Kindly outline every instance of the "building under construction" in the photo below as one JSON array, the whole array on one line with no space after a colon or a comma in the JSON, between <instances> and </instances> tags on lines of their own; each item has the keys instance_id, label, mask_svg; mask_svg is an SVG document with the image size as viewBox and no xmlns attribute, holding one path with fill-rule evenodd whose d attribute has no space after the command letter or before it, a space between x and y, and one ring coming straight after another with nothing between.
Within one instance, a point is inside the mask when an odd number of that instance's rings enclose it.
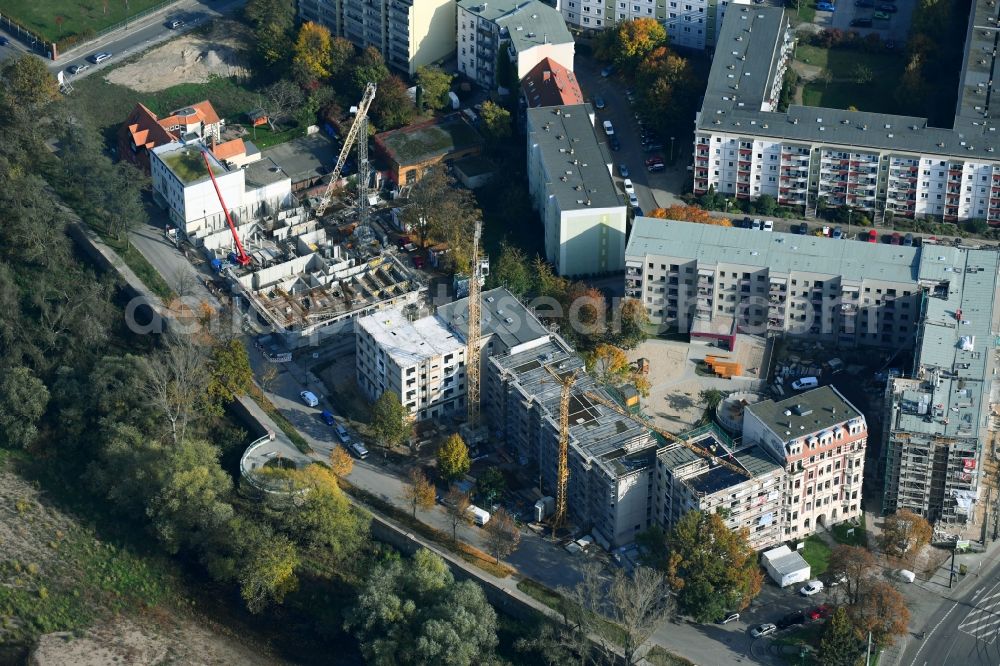
<instances>
[{"instance_id":1,"label":"building under construction","mask_svg":"<svg viewBox=\"0 0 1000 666\"><path fill-rule=\"evenodd\" d=\"M884 460L885 481L884 512L908 509L932 521L959 526L976 522L976 504L985 490L986 475L983 464L996 460L996 453L986 446L990 428L990 400L994 379L997 321L997 297L998 253L994 250L980 250L926 245L920 256L919 280L925 291L911 378L892 378L887 385Z\"/></svg>"},{"instance_id":2,"label":"building under construction","mask_svg":"<svg viewBox=\"0 0 1000 666\"><path fill-rule=\"evenodd\" d=\"M748 527L751 545L760 549L781 542L781 505L784 470L757 446L742 447L713 426L682 435L688 444L661 438L646 424L614 408L612 396L583 371L584 362L560 337L553 334L545 344L523 352L491 357L484 390L484 409L498 438L505 442L510 454L537 477L541 493L557 495L560 439L560 417L563 384L558 379L575 376L568 398L568 461L567 515L579 531L589 531L605 549L632 543L637 534L657 524L668 529L688 510L725 511L727 524L734 529Z\"/></svg>"}]
</instances>

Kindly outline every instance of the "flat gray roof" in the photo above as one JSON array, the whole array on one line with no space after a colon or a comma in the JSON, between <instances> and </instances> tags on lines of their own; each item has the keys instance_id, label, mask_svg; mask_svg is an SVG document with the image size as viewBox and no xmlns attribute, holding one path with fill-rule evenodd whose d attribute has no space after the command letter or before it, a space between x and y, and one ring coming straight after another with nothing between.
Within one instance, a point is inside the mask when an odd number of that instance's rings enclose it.
<instances>
[{"instance_id":1,"label":"flat gray roof","mask_svg":"<svg viewBox=\"0 0 1000 666\"><path fill-rule=\"evenodd\" d=\"M573 37L559 11L537 0L459 0L458 5L468 11L498 24L501 28L501 38L509 40L517 53L544 44L557 44L574 43Z\"/></svg>"},{"instance_id":2,"label":"flat gray roof","mask_svg":"<svg viewBox=\"0 0 1000 666\"><path fill-rule=\"evenodd\" d=\"M497 336L507 348L515 349L520 345L547 338L550 332L517 298L506 289L501 287L481 293L481 325L483 334L489 334ZM468 334L468 297L438 307L435 316L461 335L464 341Z\"/></svg>"},{"instance_id":3,"label":"flat gray roof","mask_svg":"<svg viewBox=\"0 0 1000 666\"><path fill-rule=\"evenodd\" d=\"M335 166L339 152L336 145L321 132L289 141L267 149L261 152L265 159L269 158L281 168L294 184L322 176Z\"/></svg>"},{"instance_id":4,"label":"flat gray roof","mask_svg":"<svg viewBox=\"0 0 1000 666\"><path fill-rule=\"evenodd\" d=\"M948 437L978 437L981 428L983 407L988 406L992 380L992 354L996 344L992 333L1000 254L993 250L977 250L925 244L920 265L920 281L928 288L916 359L922 371L922 381L915 379L896 380L894 390L902 394L895 405L893 430Z\"/></svg>"},{"instance_id":5,"label":"flat gray roof","mask_svg":"<svg viewBox=\"0 0 1000 666\"><path fill-rule=\"evenodd\" d=\"M864 418L860 411L849 402L833 386L824 386L791 397L778 402L767 400L746 406L746 410L752 413L785 442L798 437L828 429L843 422L858 418Z\"/></svg>"},{"instance_id":6,"label":"flat gray roof","mask_svg":"<svg viewBox=\"0 0 1000 666\"><path fill-rule=\"evenodd\" d=\"M693 260L707 264L734 264L767 268L773 273L804 272L843 276L849 280L874 279L902 283L916 283L920 248L868 242L736 228L643 217L637 217L634 221L626 252L626 261L642 261L645 256L669 257Z\"/></svg>"},{"instance_id":7,"label":"flat gray roof","mask_svg":"<svg viewBox=\"0 0 1000 666\"><path fill-rule=\"evenodd\" d=\"M357 324L371 335L379 346L401 367L409 367L431 357L464 351L465 345L442 321L434 316L411 320L403 313L403 308L391 308L359 319Z\"/></svg>"},{"instance_id":8,"label":"flat gray roof","mask_svg":"<svg viewBox=\"0 0 1000 666\"><path fill-rule=\"evenodd\" d=\"M263 157L263 158L249 164L244 168L245 178L245 185L248 189L253 188L261 187L275 183L290 177L270 157Z\"/></svg>"},{"instance_id":9,"label":"flat gray roof","mask_svg":"<svg viewBox=\"0 0 1000 666\"><path fill-rule=\"evenodd\" d=\"M547 193L556 197L562 211L590 208L609 208L625 205L622 195L613 180L609 167L611 161L603 130L597 130L591 123L592 110L589 104L532 108L527 109L529 143L537 143L550 181L545 184Z\"/></svg>"},{"instance_id":10,"label":"flat gray roof","mask_svg":"<svg viewBox=\"0 0 1000 666\"><path fill-rule=\"evenodd\" d=\"M989 118L988 105L991 88L994 35L1000 15L1000 5L990 0L973 0L971 44L967 44L968 57L963 67L959 112L954 129L929 127L925 118L818 107L790 106L786 113L762 111L761 106L775 74L775 58L785 38L783 9L740 5L731 7L723 22L701 110L696 121L698 130L816 143L850 146L891 152L920 153L991 161L1000 159L1000 138L994 121Z\"/></svg>"}]
</instances>

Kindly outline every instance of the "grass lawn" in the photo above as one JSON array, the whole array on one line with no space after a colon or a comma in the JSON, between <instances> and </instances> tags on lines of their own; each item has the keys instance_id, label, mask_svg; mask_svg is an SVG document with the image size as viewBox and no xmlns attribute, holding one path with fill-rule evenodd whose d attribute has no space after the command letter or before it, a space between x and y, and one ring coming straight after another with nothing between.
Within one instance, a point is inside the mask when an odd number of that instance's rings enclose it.
<instances>
[{"instance_id":1,"label":"grass lawn","mask_svg":"<svg viewBox=\"0 0 1000 666\"><path fill-rule=\"evenodd\" d=\"M296 126L274 132L268 127L249 128L249 133L245 139L250 141L256 145L259 149L263 150L288 141L305 136L304 129Z\"/></svg>"},{"instance_id":2,"label":"grass lawn","mask_svg":"<svg viewBox=\"0 0 1000 666\"><path fill-rule=\"evenodd\" d=\"M825 49L804 43L796 48L796 60L829 71L833 79L828 83L818 80L807 83L803 90L803 105L846 109L852 106L862 111L893 113L902 112L892 95L885 94L889 85L894 86L903 72L905 64L901 56L894 53L867 53L859 51L842 49ZM861 84L857 83L857 65L863 65L871 71L871 81Z\"/></svg>"},{"instance_id":3,"label":"grass lawn","mask_svg":"<svg viewBox=\"0 0 1000 666\"><path fill-rule=\"evenodd\" d=\"M800 6L796 16L801 22L810 23L815 20L816 13L815 2L808 0L805 2L800 2Z\"/></svg>"},{"instance_id":4,"label":"grass lawn","mask_svg":"<svg viewBox=\"0 0 1000 666\"><path fill-rule=\"evenodd\" d=\"M240 82L233 79L217 77L203 84L189 83L181 84L158 92L148 93L137 92L125 86L109 83L99 76L91 76L74 83L74 90L69 97L69 103L77 111L91 117L107 138L112 141L117 129L137 103L141 102L161 117L174 110L205 99L209 100L219 115L230 123L245 122L244 113L259 106L258 94L253 82Z\"/></svg>"},{"instance_id":5,"label":"grass lawn","mask_svg":"<svg viewBox=\"0 0 1000 666\"><path fill-rule=\"evenodd\" d=\"M837 543L866 547L867 543L866 531L864 525L858 525L848 522L835 525L832 529L832 533ZM850 529L854 529L853 534L847 534Z\"/></svg>"},{"instance_id":6,"label":"grass lawn","mask_svg":"<svg viewBox=\"0 0 1000 666\"><path fill-rule=\"evenodd\" d=\"M562 612L563 597L559 593L536 581L526 578L517 583L518 589L557 612ZM596 632L606 640L620 646L625 643L625 636L624 631L618 624L604 617L599 617ZM676 662L679 664L687 662Z\"/></svg>"},{"instance_id":7,"label":"grass lawn","mask_svg":"<svg viewBox=\"0 0 1000 666\"><path fill-rule=\"evenodd\" d=\"M101 0L46 0L42 2L38 0L0 0L0 13L10 17L27 28L52 41L58 41L74 35L89 35L121 22L141 12L164 3L164 0L129 0L125 2L105 2Z\"/></svg>"},{"instance_id":8,"label":"grass lawn","mask_svg":"<svg viewBox=\"0 0 1000 666\"><path fill-rule=\"evenodd\" d=\"M200 180L208 175L205 159L199 149L187 147L181 150L175 151L164 156L164 161L184 183L190 183ZM213 165L214 175L219 176L227 172L222 166Z\"/></svg>"},{"instance_id":9,"label":"grass lawn","mask_svg":"<svg viewBox=\"0 0 1000 666\"><path fill-rule=\"evenodd\" d=\"M803 558L810 564L811 570L811 576L815 578L824 573L827 569L831 550L827 543L817 536L814 535L807 537L804 548L800 551Z\"/></svg>"}]
</instances>

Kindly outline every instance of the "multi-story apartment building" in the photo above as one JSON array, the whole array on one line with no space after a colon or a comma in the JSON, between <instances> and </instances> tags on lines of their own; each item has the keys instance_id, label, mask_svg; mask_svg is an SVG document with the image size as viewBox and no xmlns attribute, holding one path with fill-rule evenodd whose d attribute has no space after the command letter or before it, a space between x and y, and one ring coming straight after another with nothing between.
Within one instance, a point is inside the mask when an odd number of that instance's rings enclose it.
<instances>
[{"instance_id":1,"label":"multi-story apartment building","mask_svg":"<svg viewBox=\"0 0 1000 666\"><path fill-rule=\"evenodd\" d=\"M547 258L562 276L594 275L620 271L624 268L626 230L626 206L612 178L610 153L603 137L599 137L593 125L593 111L588 104L527 109L527 151L529 191L534 206L540 213L545 231L545 245Z\"/></svg>"},{"instance_id":2,"label":"multi-story apartment building","mask_svg":"<svg viewBox=\"0 0 1000 666\"><path fill-rule=\"evenodd\" d=\"M853 242L838 239L741 229L649 218L635 218L626 253L625 296L642 300L651 322L665 330L674 329L696 335L719 337L741 332L765 335L785 333L805 336L845 346L913 347L921 299L916 267L921 248Z\"/></svg>"},{"instance_id":3,"label":"multi-story apartment building","mask_svg":"<svg viewBox=\"0 0 1000 666\"><path fill-rule=\"evenodd\" d=\"M996 251L933 246L921 253L919 272L921 284L927 288L917 349L911 377L891 379L887 387L883 466L885 486L883 510L888 513L907 508L933 522L960 525L976 522L976 503L982 489L990 417L990 401L995 371L994 332L1000 329L997 319L997 278L1000 260Z\"/></svg>"},{"instance_id":4,"label":"multi-story apartment building","mask_svg":"<svg viewBox=\"0 0 1000 666\"><path fill-rule=\"evenodd\" d=\"M433 315L411 320L403 308L388 309L359 319L355 327L356 345L356 373L358 385L370 400L376 400L385 389L392 391L416 421L435 419L466 409L466 364L468 298L441 305ZM549 330L506 289L498 288L482 293L481 324L482 363L484 368L492 355L516 353L545 344Z\"/></svg>"},{"instance_id":5,"label":"multi-story apartment building","mask_svg":"<svg viewBox=\"0 0 1000 666\"><path fill-rule=\"evenodd\" d=\"M993 0L974 1L957 112L953 129L931 127L924 118L792 105L785 111L778 110L778 98L795 39L781 8L732 7L723 23L702 106L696 118L693 188L696 195L712 191L742 200L770 194L782 205L799 206L810 216L821 203L858 209L882 223L887 213L908 217L938 216L946 221L981 219L1000 224L1000 144L988 115L989 92L992 86L993 34L1000 10Z\"/></svg>"},{"instance_id":6,"label":"multi-story apartment building","mask_svg":"<svg viewBox=\"0 0 1000 666\"><path fill-rule=\"evenodd\" d=\"M465 343L438 318L431 316L411 321L401 308L396 308L379 312L359 319L355 327L356 347L356 365L358 385L370 400L376 400L386 390L396 394L401 403L416 420L432 419L465 409L466 384Z\"/></svg>"},{"instance_id":7,"label":"multi-story apartment building","mask_svg":"<svg viewBox=\"0 0 1000 666\"><path fill-rule=\"evenodd\" d=\"M600 30L613 27L620 22L644 18L652 18L664 25L672 47L696 50L711 49L716 45L726 11L732 5L749 4L749 0L574 0L573 0L561 0L561 11L566 23L580 29Z\"/></svg>"},{"instance_id":8,"label":"multi-story apartment building","mask_svg":"<svg viewBox=\"0 0 1000 666\"><path fill-rule=\"evenodd\" d=\"M818 529L861 515L863 470L868 431L865 417L833 387L828 386L805 392L779 402L768 400L747 406L744 413L743 442L758 444L785 467L782 509L784 513L784 540L804 538Z\"/></svg>"},{"instance_id":9,"label":"multi-story apartment building","mask_svg":"<svg viewBox=\"0 0 1000 666\"><path fill-rule=\"evenodd\" d=\"M718 427L713 424L682 435L688 442L746 470L747 474L740 474L697 455L686 447L675 443L661 449L655 454L658 485L656 513L663 528L669 531L683 515L692 510L708 513L720 513L730 529L747 529L750 545L758 551L780 543L785 539L783 529L785 512L783 508L784 470L760 446L738 446Z\"/></svg>"},{"instance_id":10,"label":"multi-story apartment building","mask_svg":"<svg viewBox=\"0 0 1000 666\"><path fill-rule=\"evenodd\" d=\"M361 48L373 47L379 50L389 67L413 75L418 67L433 64L451 55L455 50L455 24L456 10L454 0L298 0L299 14L303 21L312 21L326 26L333 35L346 38Z\"/></svg>"},{"instance_id":11,"label":"multi-story apartment building","mask_svg":"<svg viewBox=\"0 0 1000 666\"><path fill-rule=\"evenodd\" d=\"M569 399L568 514L576 525L591 532L604 547L630 544L637 534L658 523L668 529L688 510L723 511L731 528L748 528L752 545L761 549L781 541L781 492L784 468L772 461L760 447L740 447L713 426L681 436L746 471L742 475L702 458L677 443L662 444L640 423L626 418L590 397L595 394L607 401L612 397L583 371L584 361L555 334L544 344L524 352L492 356L484 384L483 407L497 436L505 442L511 455L538 477L540 492L555 495L557 478L561 384L553 378L580 371Z\"/></svg>"},{"instance_id":12,"label":"multi-story apartment building","mask_svg":"<svg viewBox=\"0 0 1000 666\"><path fill-rule=\"evenodd\" d=\"M510 81L507 85L515 85L545 58L549 58L568 70L573 72L575 47L574 40L558 10L537 0L457 0L457 41L458 71L491 91L503 82L498 81L498 58L508 59L516 76L516 81Z\"/></svg>"}]
</instances>

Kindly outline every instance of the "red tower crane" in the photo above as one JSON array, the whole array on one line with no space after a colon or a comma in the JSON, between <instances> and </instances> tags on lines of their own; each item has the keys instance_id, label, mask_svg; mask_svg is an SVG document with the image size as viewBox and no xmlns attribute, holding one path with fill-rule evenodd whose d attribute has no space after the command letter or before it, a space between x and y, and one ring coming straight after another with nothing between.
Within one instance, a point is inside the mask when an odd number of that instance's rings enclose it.
<instances>
[{"instance_id":1,"label":"red tower crane","mask_svg":"<svg viewBox=\"0 0 1000 666\"><path fill-rule=\"evenodd\" d=\"M204 160L209 174L233 237L237 251L234 254L236 261L240 266L245 266L251 263L251 257L246 253L240 240L237 231L221 193L213 172L207 151L203 149L202 154Z\"/></svg>"}]
</instances>

